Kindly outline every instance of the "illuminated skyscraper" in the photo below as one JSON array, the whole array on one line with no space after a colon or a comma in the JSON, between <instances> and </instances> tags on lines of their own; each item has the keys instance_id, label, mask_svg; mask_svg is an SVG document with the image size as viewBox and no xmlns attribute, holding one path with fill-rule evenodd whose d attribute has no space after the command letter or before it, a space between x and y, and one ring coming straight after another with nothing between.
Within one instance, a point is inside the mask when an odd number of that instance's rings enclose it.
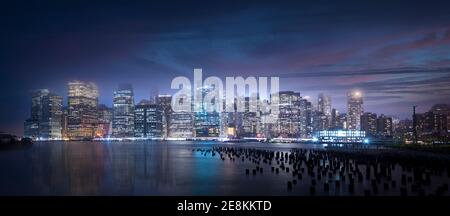
<instances>
[{"instance_id":1,"label":"illuminated skyscraper","mask_svg":"<svg viewBox=\"0 0 450 216\"><path fill-rule=\"evenodd\" d=\"M347 94L347 118L348 130L360 130L361 128L361 114L362 116L364 112L363 101L363 96L361 91L355 90L356 91L352 91Z\"/></svg>"},{"instance_id":2,"label":"illuminated skyscraper","mask_svg":"<svg viewBox=\"0 0 450 216\"><path fill-rule=\"evenodd\" d=\"M369 136L376 136L377 134L377 114L369 112L365 112L361 117L361 130L366 132L366 135Z\"/></svg>"},{"instance_id":3,"label":"illuminated skyscraper","mask_svg":"<svg viewBox=\"0 0 450 216\"><path fill-rule=\"evenodd\" d=\"M193 114L190 112L172 112L170 116L169 137L174 138L185 138L189 139L193 137L193 133L194 119Z\"/></svg>"},{"instance_id":4,"label":"illuminated skyscraper","mask_svg":"<svg viewBox=\"0 0 450 216\"><path fill-rule=\"evenodd\" d=\"M43 120L43 99L49 94L49 90L45 89L41 89L34 91L32 94L31 113L31 117L25 121L24 126L24 135L25 137L34 138L34 139L40 137L40 124Z\"/></svg>"},{"instance_id":5,"label":"illuminated skyscraper","mask_svg":"<svg viewBox=\"0 0 450 216\"><path fill-rule=\"evenodd\" d=\"M279 92L279 113L277 129L278 135L280 137L286 137L293 138L298 137L299 133L300 119L300 102L301 98L299 92L287 91Z\"/></svg>"},{"instance_id":6,"label":"illuminated skyscraper","mask_svg":"<svg viewBox=\"0 0 450 216\"><path fill-rule=\"evenodd\" d=\"M40 123L40 137L47 139L53 139L62 140L62 119L63 109L62 111L63 105L62 107L63 100L62 96L56 95L51 93L46 96L44 96L42 101L43 105L42 120Z\"/></svg>"},{"instance_id":7,"label":"illuminated skyscraper","mask_svg":"<svg viewBox=\"0 0 450 216\"><path fill-rule=\"evenodd\" d=\"M318 96L318 112L321 113L321 119L323 119L323 122L320 124L322 124L324 128L322 129L328 129L331 127L332 115L331 101L331 97L322 93L321 92Z\"/></svg>"},{"instance_id":8,"label":"illuminated skyscraper","mask_svg":"<svg viewBox=\"0 0 450 216\"><path fill-rule=\"evenodd\" d=\"M299 107L300 113L299 127L300 135L301 138L312 138L313 130L312 126L313 124L313 117L312 104L306 99L302 98L301 100L300 98L300 103Z\"/></svg>"},{"instance_id":9,"label":"illuminated skyscraper","mask_svg":"<svg viewBox=\"0 0 450 216\"><path fill-rule=\"evenodd\" d=\"M240 135L244 137L257 137L260 132L261 134L259 125L260 126L261 122L259 110L256 103L254 104L250 103L250 99L249 97L245 97L244 106L244 112L242 118L242 130ZM251 112L252 110L256 110L256 112ZM252 106L256 106L257 107L250 107Z\"/></svg>"},{"instance_id":10,"label":"illuminated skyscraper","mask_svg":"<svg viewBox=\"0 0 450 216\"><path fill-rule=\"evenodd\" d=\"M170 118L172 111L171 103L172 101L172 95L160 94L156 97L156 104L160 105L162 107L163 111L163 121L162 119L163 125L163 132L162 136L165 138L168 137L169 133Z\"/></svg>"},{"instance_id":11,"label":"illuminated skyscraper","mask_svg":"<svg viewBox=\"0 0 450 216\"><path fill-rule=\"evenodd\" d=\"M41 89L33 92L32 99L31 118L25 121L24 136L36 139L36 138L49 139L62 139L62 97L58 95L51 93L46 89Z\"/></svg>"},{"instance_id":12,"label":"illuminated skyscraper","mask_svg":"<svg viewBox=\"0 0 450 216\"><path fill-rule=\"evenodd\" d=\"M209 105L203 102L198 103L200 104L194 104L194 107L199 107L196 109L194 109L194 127L195 137L219 137L220 133L221 124L220 119L220 113L215 110L208 113L206 106ZM204 97L214 88L205 86L201 88L202 97Z\"/></svg>"},{"instance_id":13,"label":"illuminated skyscraper","mask_svg":"<svg viewBox=\"0 0 450 216\"><path fill-rule=\"evenodd\" d=\"M113 102L113 113L112 136L118 138L134 137L134 96L133 89L131 84L120 84L118 88L114 93Z\"/></svg>"},{"instance_id":14,"label":"illuminated skyscraper","mask_svg":"<svg viewBox=\"0 0 450 216\"><path fill-rule=\"evenodd\" d=\"M82 139L90 139L94 137L94 133L97 125L98 113L97 115L98 101L98 90L97 86L93 83L88 83L77 81L72 81L68 83L68 111L67 128L68 138L77 140Z\"/></svg>"},{"instance_id":15,"label":"illuminated skyscraper","mask_svg":"<svg viewBox=\"0 0 450 216\"><path fill-rule=\"evenodd\" d=\"M377 122L377 130L378 136L383 137L391 137L393 134L393 129L392 118L382 114L378 117Z\"/></svg>"},{"instance_id":16,"label":"illuminated skyscraper","mask_svg":"<svg viewBox=\"0 0 450 216\"><path fill-rule=\"evenodd\" d=\"M111 108L101 103L98 107L98 121L97 128L95 134L96 137L105 138L107 138L111 136L112 131L112 127L113 111Z\"/></svg>"},{"instance_id":17,"label":"illuminated skyscraper","mask_svg":"<svg viewBox=\"0 0 450 216\"><path fill-rule=\"evenodd\" d=\"M163 109L161 105L157 104L144 103L140 103L135 106L135 125L134 129L135 137L146 138L161 138L163 135Z\"/></svg>"}]
</instances>

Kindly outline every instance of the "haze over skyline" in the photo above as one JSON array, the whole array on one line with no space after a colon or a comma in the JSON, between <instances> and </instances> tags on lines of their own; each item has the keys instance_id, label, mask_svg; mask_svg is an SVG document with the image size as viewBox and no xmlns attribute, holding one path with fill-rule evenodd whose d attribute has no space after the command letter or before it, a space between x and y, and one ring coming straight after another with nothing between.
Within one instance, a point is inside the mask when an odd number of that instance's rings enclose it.
<instances>
[{"instance_id":1,"label":"haze over skyline","mask_svg":"<svg viewBox=\"0 0 450 216\"><path fill-rule=\"evenodd\" d=\"M309 96L315 102L319 92L332 96L332 105L342 112L346 112L346 92L356 88L363 91L366 111L398 116L402 118L411 116L411 105L418 105L418 112L424 112L436 103L448 103L450 99L450 12L450 3L443 1L416 2L412 1L319 1L306 3L295 1L278 2L255 1L235 2L191 1L132 2L124 1L32 1L22 2L1 2L0 69L2 76L0 80L2 111L0 115L0 131L22 135L23 121L30 115L31 91L35 89L46 88L65 97L64 104L67 104L67 82L71 80L92 81L98 85L100 92L100 102L111 106L113 92L119 83L127 82L133 84L136 100L147 99L156 88L161 93L175 93L170 88L171 79L181 75L192 78L194 68L202 68L205 76L280 76L280 90L299 91L302 96Z\"/></svg>"}]
</instances>

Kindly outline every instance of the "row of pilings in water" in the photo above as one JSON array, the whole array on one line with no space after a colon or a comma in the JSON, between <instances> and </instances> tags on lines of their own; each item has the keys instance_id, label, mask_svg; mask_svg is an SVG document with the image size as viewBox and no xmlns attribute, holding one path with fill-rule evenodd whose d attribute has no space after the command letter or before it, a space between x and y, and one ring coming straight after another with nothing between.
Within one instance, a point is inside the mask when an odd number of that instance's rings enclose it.
<instances>
[{"instance_id":1,"label":"row of pilings in water","mask_svg":"<svg viewBox=\"0 0 450 216\"><path fill-rule=\"evenodd\" d=\"M389 150L365 150L347 151L316 149L293 149L289 151L281 151L245 148L239 147L214 147L209 149L198 148L193 150L205 156L219 157L223 161L228 160L235 162L250 162L254 168L244 170L245 175L252 176L262 175L267 172L277 176L287 175L289 180L285 182L285 189L290 192L295 191L298 185L308 186L309 195L333 195L333 190L335 195L362 195L366 196L381 195L424 196L437 196L448 195L448 186L450 178L450 165L449 160L440 158L421 156L413 154L402 154Z\"/></svg>"}]
</instances>

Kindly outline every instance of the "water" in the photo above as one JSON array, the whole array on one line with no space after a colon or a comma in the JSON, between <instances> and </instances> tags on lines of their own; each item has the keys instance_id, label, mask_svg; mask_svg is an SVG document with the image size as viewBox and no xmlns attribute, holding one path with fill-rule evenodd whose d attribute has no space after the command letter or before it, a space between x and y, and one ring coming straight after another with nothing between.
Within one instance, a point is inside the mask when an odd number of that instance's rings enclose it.
<instances>
[{"instance_id":1,"label":"water","mask_svg":"<svg viewBox=\"0 0 450 216\"><path fill-rule=\"evenodd\" d=\"M248 164L231 163L230 161L223 161L216 157L205 157L191 150L194 148L203 147L207 148L219 145L225 145L212 142L175 142L144 141L140 142L36 142L33 147L0 152L0 195L7 195L223 195L246 194L284 194L285 184L278 183L282 180L276 176L263 178L248 178L243 171ZM245 146L252 147L261 147L261 145L273 149L289 151L293 146L288 144L273 145L257 143L246 143ZM244 144L224 144L230 146L238 146ZM322 146L308 146L318 148Z\"/></svg>"},{"instance_id":2,"label":"water","mask_svg":"<svg viewBox=\"0 0 450 216\"><path fill-rule=\"evenodd\" d=\"M278 175L271 173L269 165L262 165L265 173L254 175L245 175L245 169L252 169L256 166L250 162L238 160L234 162L229 160L222 161L219 156L204 156L199 152L191 150L199 148L211 148L215 146L224 146L268 149L278 151L288 152L293 148L325 148L321 145L249 143L229 143L178 141L163 141L103 142L58 142L37 142L32 147L5 151L0 151L0 195L309 195L309 179L305 177L305 183L299 182L294 191L287 190L286 182L293 179L291 173L282 173ZM330 192L325 193L318 191L318 195L347 195L346 189L339 190L331 188ZM381 193L385 195L398 195L398 191Z\"/></svg>"}]
</instances>

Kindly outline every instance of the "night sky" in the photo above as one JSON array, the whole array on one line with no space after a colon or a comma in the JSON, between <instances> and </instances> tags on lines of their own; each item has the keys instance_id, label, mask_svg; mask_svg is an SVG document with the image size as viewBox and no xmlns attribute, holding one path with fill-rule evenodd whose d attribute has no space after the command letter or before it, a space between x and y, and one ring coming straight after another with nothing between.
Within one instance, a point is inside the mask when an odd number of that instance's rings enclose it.
<instances>
[{"instance_id":1,"label":"night sky","mask_svg":"<svg viewBox=\"0 0 450 216\"><path fill-rule=\"evenodd\" d=\"M180 75L192 77L194 67L203 68L204 76L281 76L281 89L300 91L302 96L310 96L314 102L318 93L323 92L332 96L332 105L342 112L346 112L346 91L357 88L364 92L366 111L389 114L405 118L411 116L411 105L419 105L419 112L427 111L434 103L450 103L450 1L315 1L305 2L295 1L285 2L278 0L269 2L255 1L149 1L142 2L118 1L17 1L0 3L0 81L1 95L0 131L23 135L23 121L30 116L31 91L40 88L46 88L66 97L67 82L73 80L94 81L100 88L100 103L111 105L113 92L119 83L128 82L133 84L137 101L149 98L152 92L171 93L170 83L173 78Z\"/></svg>"}]
</instances>

